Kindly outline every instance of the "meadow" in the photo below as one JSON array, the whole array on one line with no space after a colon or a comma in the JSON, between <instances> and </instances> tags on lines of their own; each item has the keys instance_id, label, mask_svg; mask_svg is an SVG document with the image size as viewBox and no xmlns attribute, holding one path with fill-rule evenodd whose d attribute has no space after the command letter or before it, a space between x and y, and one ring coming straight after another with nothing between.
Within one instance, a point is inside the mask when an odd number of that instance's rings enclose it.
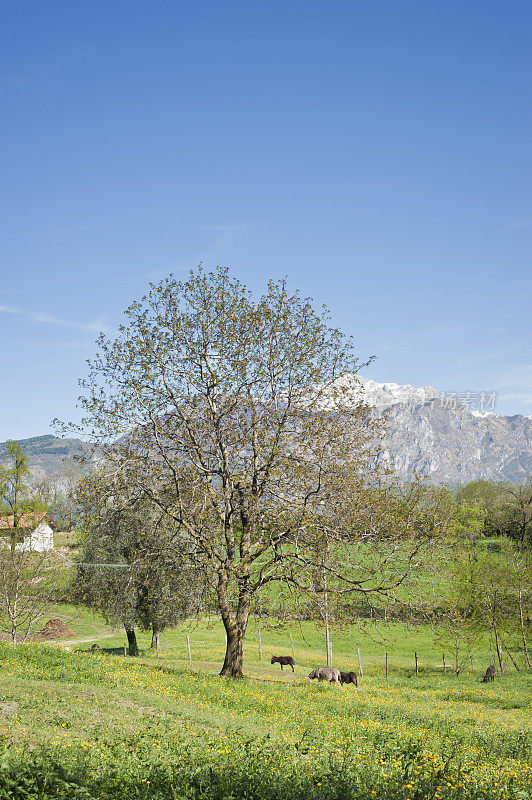
<instances>
[{"instance_id":1,"label":"meadow","mask_svg":"<svg viewBox=\"0 0 532 800\"><path fill-rule=\"evenodd\" d=\"M532 729L530 673L510 671L490 684L479 683L491 655L485 646L458 676L441 668L441 647L433 646L428 630L399 624L368 624L333 634L334 666L359 672L357 646L361 650L364 675L358 689L310 683L304 679L312 668L325 663L324 633L309 623L271 628L253 621L247 639L244 681L228 681L217 676L224 650L223 630L217 618L184 625L162 636L160 659L149 649L149 635L139 635L142 658L123 657L123 634L113 635L96 616L85 613L69 623L80 637L99 626L101 654L88 654L89 643L72 646L72 653L52 644L0 645L0 724L3 752L0 762L0 798L119 798L269 798L396 798L400 800L467 798L514 798L524 800L532 795L530 739ZM290 654L292 633L296 662L296 674L269 663L272 653ZM419 676L414 673L414 649L419 655ZM258 651L258 626L261 625L262 661ZM191 644L192 663L188 658L187 635ZM389 658L388 677L385 673L385 652Z\"/></svg>"}]
</instances>

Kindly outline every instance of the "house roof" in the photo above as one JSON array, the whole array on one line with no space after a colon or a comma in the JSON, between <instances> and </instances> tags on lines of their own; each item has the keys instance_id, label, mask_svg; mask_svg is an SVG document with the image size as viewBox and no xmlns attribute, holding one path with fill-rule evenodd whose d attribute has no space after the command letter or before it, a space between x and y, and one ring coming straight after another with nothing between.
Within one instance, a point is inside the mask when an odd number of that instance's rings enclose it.
<instances>
[{"instance_id":1,"label":"house roof","mask_svg":"<svg viewBox=\"0 0 532 800\"><path fill-rule=\"evenodd\" d=\"M46 521L55 530L57 526L47 512L34 512L21 515L18 520L18 528L32 529L38 526L41 522ZM0 529L3 530L14 528L14 515L0 517Z\"/></svg>"}]
</instances>

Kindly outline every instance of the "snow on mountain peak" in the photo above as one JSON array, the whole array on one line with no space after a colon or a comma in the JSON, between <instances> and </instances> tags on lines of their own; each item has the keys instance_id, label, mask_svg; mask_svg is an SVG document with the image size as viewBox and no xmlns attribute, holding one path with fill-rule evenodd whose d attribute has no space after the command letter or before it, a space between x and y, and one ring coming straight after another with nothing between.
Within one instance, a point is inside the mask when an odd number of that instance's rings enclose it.
<instances>
[{"instance_id":1,"label":"snow on mountain peak","mask_svg":"<svg viewBox=\"0 0 532 800\"><path fill-rule=\"evenodd\" d=\"M403 385L392 382L380 383L373 380L360 377L359 379L363 389L363 396L365 401L370 405L379 408L383 408L398 404L411 406L411 407L423 405L433 400L438 399L439 395L435 388L431 386L415 387L409 384Z\"/></svg>"},{"instance_id":2,"label":"snow on mountain peak","mask_svg":"<svg viewBox=\"0 0 532 800\"><path fill-rule=\"evenodd\" d=\"M440 393L432 386L415 387L409 384L402 385L392 382L379 382L348 372L336 379L320 393L320 403L323 408L332 409L339 406L348 406L363 402L380 411L400 406L412 410L419 409L425 405L438 406L445 410L471 414L472 417L483 418L499 416L494 410L497 395L493 392L467 391L444 391Z\"/></svg>"},{"instance_id":3,"label":"snow on mountain peak","mask_svg":"<svg viewBox=\"0 0 532 800\"><path fill-rule=\"evenodd\" d=\"M363 401L369 405L378 409L383 409L399 404L411 407L417 407L438 398L438 394L435 388L430 386L420 387L415 387L409 384L401 385L391 382L382 383L353 374L345 374L334 381L333 390L337 400L339 395L344 403Z\"/></svg>"}]
</instances>

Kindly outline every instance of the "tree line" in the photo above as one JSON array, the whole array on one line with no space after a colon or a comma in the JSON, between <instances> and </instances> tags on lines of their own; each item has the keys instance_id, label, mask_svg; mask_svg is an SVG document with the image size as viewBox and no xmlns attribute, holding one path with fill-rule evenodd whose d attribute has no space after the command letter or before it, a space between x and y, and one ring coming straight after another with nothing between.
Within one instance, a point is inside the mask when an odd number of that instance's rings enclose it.
<instances>
[{"instance_id":1,"label":"tree line","mask_svg":"<svg viewBox=\"0 0 532 800\"><path fill-rule=\"evenodd\" d=\"M532 483L530 478L527 483L520 485L507 482L490 482L486 480L479 480L473 481L456 490L455 498L458 503L470 508L478 508L481 512L479 516L481 523L479 534L483 536L499 536L507 537L522 546L532 547Z\"/></svg>"}]
</instances>

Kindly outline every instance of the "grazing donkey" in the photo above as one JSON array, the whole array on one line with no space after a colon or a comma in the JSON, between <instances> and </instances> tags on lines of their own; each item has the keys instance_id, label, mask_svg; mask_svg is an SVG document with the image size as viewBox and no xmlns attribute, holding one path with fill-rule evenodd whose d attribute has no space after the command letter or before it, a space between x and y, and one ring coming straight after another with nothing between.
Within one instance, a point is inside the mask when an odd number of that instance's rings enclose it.
<instances>
[{"instance_id":1,"label":"grazing donkey","mask_svg":"<svg viewBox=\"0 0 532 800\"><path fill-rule=\"evenodd\" d=\"M312 671L308 677L307 680L311 681L317 679L320 681L326 680L331 683L335 683L341 687L340 674L339 670L335 668L323 667L322 668L318 668Z\"/></svg>"},{"instance_id":2,"label":"grazing donkey","mask_svg":"<svg viewBox=\"0 0 532 800\"><path fill-rule=\"evenodd\" d=\"M289 656L271 656L271 664L279 663L282 670L284 665L290 665L294 673L294 666L295 662L293 657Z\"/></svg>"},{"instance_id":3,"label":"grazing donkey","mask_svg":"<svg viewBox=\"0 0 532 800\"><path fill-rule=\"evenodd\" d=\"M96 643L95 643L91 645L90 652L94 653L95 652L99 653L100 652L100 648L98 644Z\"/></svg>"},{"instance_id":4,"label":"grazing donkey","mask_svg":"<svg viewBox=\"0 0 532 800\"><path fill-rule=\"evenodd\" d=\"M357 688L357 677L355 671L345 673L343 672L340 673L340 680L341 684L348 683L354 684Z\"/></svg>"},{"instance_id":5,"label":"grazing donkey","mask_svg":"<svg viewBox=\"0 0 532 800\"><path fill-rule=\"evenodd\" d=\"M481 682L495 681L494 680L494 679L496 672L496 668L494 665L490 665L486 670L485 676L483 678Z\"/></svg>"}]
</instances>

